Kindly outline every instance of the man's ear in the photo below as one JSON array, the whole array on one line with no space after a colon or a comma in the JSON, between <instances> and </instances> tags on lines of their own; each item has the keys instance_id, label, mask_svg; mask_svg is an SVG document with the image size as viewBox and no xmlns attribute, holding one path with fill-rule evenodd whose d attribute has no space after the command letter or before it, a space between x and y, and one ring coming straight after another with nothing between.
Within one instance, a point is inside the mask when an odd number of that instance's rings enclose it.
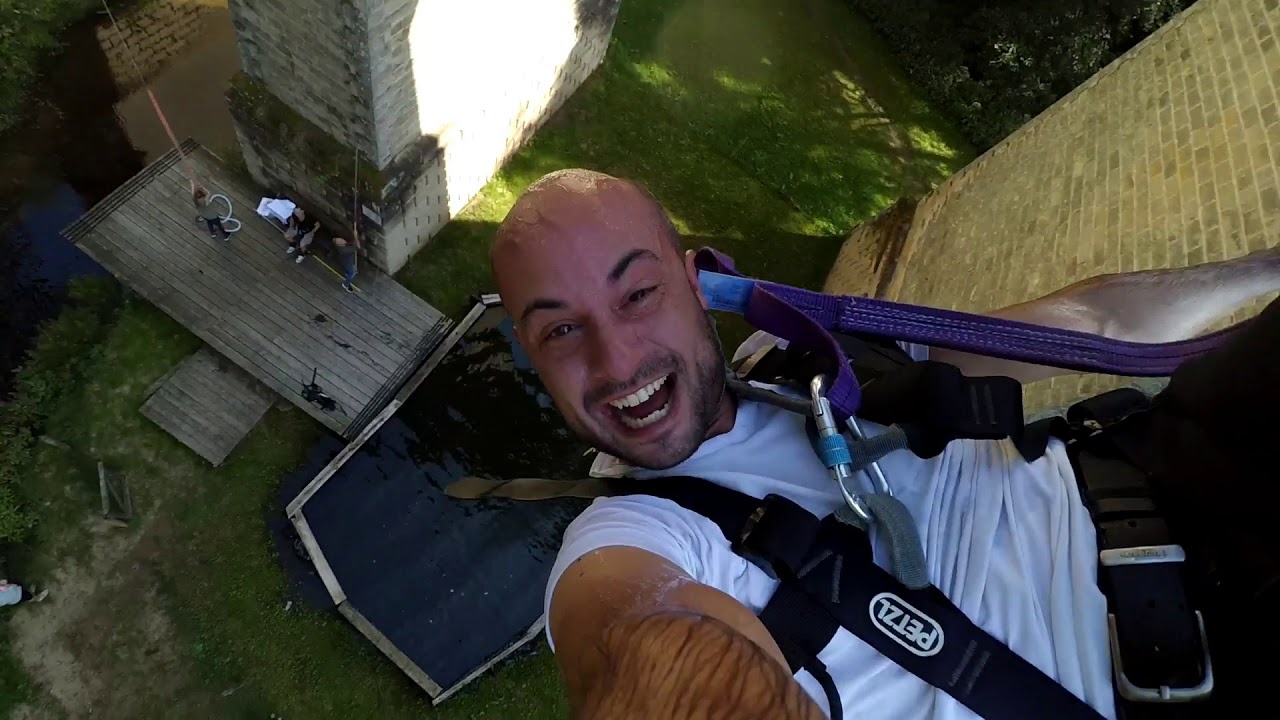
<instances>
[{"instance_id":1,"label":"man's ear","mask_svg":"<svg viewBox=\"0 0 1280 720\"><path fill-rule=\"evenodd\" d=\"M687 278L694 293L704 311L709 309L708 303L702 291L695 262L696 253L692 250L686 250L684 257L684 263Z\"/></svg>"}]
</instances>

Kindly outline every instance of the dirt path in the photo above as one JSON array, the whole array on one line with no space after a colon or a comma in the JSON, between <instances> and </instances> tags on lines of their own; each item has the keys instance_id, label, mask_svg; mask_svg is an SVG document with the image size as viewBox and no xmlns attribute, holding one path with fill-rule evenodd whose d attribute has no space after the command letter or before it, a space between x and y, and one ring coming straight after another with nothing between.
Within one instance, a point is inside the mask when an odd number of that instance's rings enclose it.
<instances>
[{"instance_id":1,"label":"dirt path","mask_svg":"<svg viewBox=\"0 0 1280 720\"><path fill-rule=\"evenodd\" d=\"M215 710L222 700L218 693L201 689L191 662L181 647L176 630L159 594L158 555L167 545L168 528L164 505L150 509L149 520L126 530L105 527L96 516L85 517L85 528L90 536L90 550L81 561L67 561L45 584L52 590L49 600L23 608L12 617L14 651L45 694L43 699L18 711L17 718L86 718L209 717L219 715Z\"/></svg>"}]
</instances>

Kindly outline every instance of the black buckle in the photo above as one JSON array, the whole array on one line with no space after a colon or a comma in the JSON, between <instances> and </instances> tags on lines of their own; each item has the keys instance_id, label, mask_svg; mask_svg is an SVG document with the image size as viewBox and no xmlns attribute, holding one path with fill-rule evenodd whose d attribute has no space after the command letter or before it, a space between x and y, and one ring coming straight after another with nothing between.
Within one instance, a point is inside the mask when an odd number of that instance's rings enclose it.
<instances>
[{"instance_id":1,"label":"black buckle","mask_svg":"<svg viewBox=\"0 0 1280 720\"><path fill-rule=\"evenodd\" d=\"M821 524L818 518L791 500L779 495L771 494L766 496L747 520L738 536L732 543L733 551L761 569L772 579L778 579L781 574L793 574L806 557L815 540Z\"/></svg>"},{"instance_id":2,"label":"black buckle","mask_svg":"<svg viewBox=\"0 0 1280 720\"><path fill-rule=\"evenodd\" d=\"M1117 692L1125 700L1150 703L1181 703L1207 699L1214 689L1214 678L1202 613L1191 608L1184 577L1185 553L1181 546L1169 544L1107 549L1100 551L1100 564L1110 587L1108 625L1113 670Z\"/></svg>"}]
</instances>

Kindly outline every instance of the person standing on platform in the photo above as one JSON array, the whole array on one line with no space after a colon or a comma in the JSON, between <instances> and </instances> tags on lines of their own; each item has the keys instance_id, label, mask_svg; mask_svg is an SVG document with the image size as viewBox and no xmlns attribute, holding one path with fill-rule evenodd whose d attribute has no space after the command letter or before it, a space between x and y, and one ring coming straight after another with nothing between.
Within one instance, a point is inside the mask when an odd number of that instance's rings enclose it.
<instances>
[{"instance_id":1,"label":"person standing on platform","mask_svg":"<svg viewBox=\"0 0 1280 720\"><path fill-rule=\"evenodd\" d=\"M340 237L335 237L333 241L336 251L338 262L343 274L343 289L349 293L355 293L353 282L357 272L357 253L359 246L358 241L350 241Z\"/></svg>"},{"instance_id":2,"label":"person standing on platform","mask_svg":"<svg viewBox=\"0 0 1280 720\"><path fill-rule=\"evenodd\" d=\"M211 238L220 238L225 241L229 239L230 235L223 226L221 214L212 201L211 197L206 189L199 187L193 191L193 202L199 212L199 216L206 224Z\"/></svg>"}]
</instances>

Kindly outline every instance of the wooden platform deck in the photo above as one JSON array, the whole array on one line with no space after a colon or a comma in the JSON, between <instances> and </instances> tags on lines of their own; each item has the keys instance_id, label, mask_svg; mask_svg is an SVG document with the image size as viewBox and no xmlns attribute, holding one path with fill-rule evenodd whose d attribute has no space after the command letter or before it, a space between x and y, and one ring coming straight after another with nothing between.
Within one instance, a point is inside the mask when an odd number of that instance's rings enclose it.
<instances>
[{"instance_id":1,"label":"wooden platform deck","mask_svg":"<svg viewBox=\"0 0 1280 720\"><path fill-rule=\"evenodd\" d=\"M182 361L151 392L141 408L142 414L215 466L219 466L263 416L274 400L274 395L267 388L206 346Z\"/></svg>"},{"instance_id":2,"label":"wooden platform deck","mask_svg":"<svg viewBox=\"0 0 1280 720\"><path fill-rule=\"evenodd\" d=\"M336 274L313 257L298 266L275 226L254 213L261 194L220 167L216 159L190 140L181 147L204 186L229 198L243 227L228 241L210 238L192 205L188 181L176 149L157 160L63 231L65 235L132 289L178 321L228 360L338 433L350 439L379 412L451 326L447 317L366 262L355 282L362 292L345 293ZM320 389L339 403L337 409L329 412L303 398L302 390L314 372Z\"/></svg>"}]
</instances>

